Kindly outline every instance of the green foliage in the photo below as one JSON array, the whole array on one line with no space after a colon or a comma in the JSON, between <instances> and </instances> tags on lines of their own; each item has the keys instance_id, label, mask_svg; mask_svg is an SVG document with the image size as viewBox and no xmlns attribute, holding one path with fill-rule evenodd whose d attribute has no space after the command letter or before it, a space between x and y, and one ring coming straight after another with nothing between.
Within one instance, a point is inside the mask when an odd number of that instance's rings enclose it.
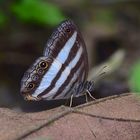
<instances>
[{"instance_id":1,"label":"green foliage","mask_svg":"<svg viewBox=\"0 0 140 140\"><path fill-rule=\"evenodd\" d=\"M132 91L138 93L140 96L140 62L136 63L132 69L132 72L130 78L130 86Z\"/></svg>"},{"instance_id":2,"label":"green foliage","mask_svg":"<svg viewBox=\"0 0 140 140\"><path fill-rule=\"evenodd\" d=\"M48 25L53 26L57 24L61 21L64 20L64 16L61 12L59 8L53 4L51 4L45 1L39 0L21 0L20 3L14 3L11 8L12 12L14 13L17 18L23 22L28 22L43 25Z\"/></svg>"},{"instance_id":3,"label":"green foliage","mask_svg":"<svg viewBox=\"0 0 140 140\"><path fill-rule=\"evenodd\" d=\"M6 16L2 13L4 12L0 11L0 28L4 26L6 21Z\"/></svg>"},{"instance_id":4,"label":"green foliage","mask_svg":"<svg viewBox=\"0 0 140 140\"><path fill-rule=\"evenodd\" d=\"M0 0L0 4L4 2L4 0Z\"/></svg>"}]
</instances>

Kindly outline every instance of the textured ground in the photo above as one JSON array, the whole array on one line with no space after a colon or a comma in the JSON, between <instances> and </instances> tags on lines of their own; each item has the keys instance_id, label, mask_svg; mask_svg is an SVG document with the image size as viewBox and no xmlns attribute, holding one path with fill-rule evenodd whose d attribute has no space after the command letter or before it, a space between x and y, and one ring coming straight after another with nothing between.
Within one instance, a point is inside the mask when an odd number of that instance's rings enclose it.
<instances>
[{"instance_id":1,"label":"textured ground","mask_svg":"<svg viewBox=\"0 0 140 140\"><path fill-rule=\"evenodd\" d=\"M18 113L12 110L4 108L0 108L0 140L16 140L20 139L29 140L95 140L136 140L140 139L140 99L136 98L133 94L124 94L120 96L115 96L99 100L71 109L67 107L62 106L54 109L43 111L35 113Z\"/></svg>"}]
</instances>

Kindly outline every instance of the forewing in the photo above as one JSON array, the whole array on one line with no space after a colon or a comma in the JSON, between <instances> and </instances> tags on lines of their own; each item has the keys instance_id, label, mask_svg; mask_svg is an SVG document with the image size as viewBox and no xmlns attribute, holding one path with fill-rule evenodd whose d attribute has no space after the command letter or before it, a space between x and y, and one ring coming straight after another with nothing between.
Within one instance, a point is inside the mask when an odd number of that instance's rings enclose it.
<instances>
[{"instance_id":1,"label":"forewing","mask_svg":"<svg viewBox=\"0 0 140 140\"><path fill-rule=\"evenodd\" d=\"M46 45L46 47L44 51L44 55L47 56L51 57L54 59L54 63L56 61L58 61L62 66L57 73L55 78L52 81L50 85L40 96L42 96L45 98L49 96L46 94L54 94L54 97L51 98L55 99L61 97L61 98L65 97L62 95L65 95L65 91L67 91L68 92L70 88L72 88L77 84L80 82L84 82L86 80L88 71L88 64L87 53L84 41L80 32L76 25L70 20L69 20L62 22L52 34ZM76 71L79 71L81 65L83 65L82 68L83 69L81 74L79 77L79 73ZM74 83L73 85L70 85L69 82ZM75 77L75 80L72 80L73 77ZM62 85L60 87L60 81ZM55 91L55 95L54 93Z\"/></svg>"}]
</instances>

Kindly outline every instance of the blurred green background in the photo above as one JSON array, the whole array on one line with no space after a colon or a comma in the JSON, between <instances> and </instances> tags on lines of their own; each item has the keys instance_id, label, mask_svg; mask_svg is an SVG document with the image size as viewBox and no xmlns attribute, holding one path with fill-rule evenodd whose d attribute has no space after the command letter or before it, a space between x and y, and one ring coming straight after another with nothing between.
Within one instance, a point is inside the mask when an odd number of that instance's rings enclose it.
<instances>
[{"instance_id":1,"label":"blurred green background","mask_svg":"<svg viewBox=\"0 0 140 140\"><path fill-rule=\"evenodd\" d=\"M22 106L20 104L26 104L20 94L20 81L24 73L37 57L41 56L47 39L51 34L54 28L62 21L66 19L72 19L77 25L81 31L87 46L90 68L97 72L104 63L109 65L109 69L105 76L98 81L93 94L97 98L105 97L110 95L119 94L130 91L140 93L140 20L140 2L131 0L97 0L76 0L67 1L63 0L14 0L8 1L0 0L0 78L0 106L13 108Z\"/></svg>"}]
</instances>

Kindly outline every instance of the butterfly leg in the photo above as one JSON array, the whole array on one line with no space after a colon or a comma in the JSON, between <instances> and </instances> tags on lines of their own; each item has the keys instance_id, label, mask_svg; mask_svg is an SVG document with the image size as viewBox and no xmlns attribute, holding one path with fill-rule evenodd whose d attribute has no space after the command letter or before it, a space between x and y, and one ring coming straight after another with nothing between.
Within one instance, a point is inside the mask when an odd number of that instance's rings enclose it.
<instances>
[{"instance_id":1,"label":"butterfly leg","mask_svg":"<svg viewBox=\"0 0 140 140\"><path fill-rule=\"evenodd\" d=\"M95 100L97 99L93 97L89 91L90 90L86 90L86 93L94 100Z\"/></svg>"},{"instance_id":2,"label":"butterfly leg","mask_svg":"<svg viewBox=\"0 0 140 140\"><path fill-rule=\"evenodd\" d=\"M85 94L86 102L87 104L88 102L87 92L83 93Z\"/></svg>"},{"instance_id":3,"label":"butterfly leg","mask_svg":"<svg viewBox=\"0 0 140 140\"><path fill-rule=\"evenodd\" d=\"M72 94L70 98L70 109L72 106L73 94Z\"/></svg>"},{"instance_id":4,"label":"butterfly leg","mask_svg":"<svg viewBox=\"0 0 140 140\"><path fill-rule=\"evenodd\" d=\"M74 93L76 94L72 95L75 97L77 95L85 95L86 99L86 102L88 102L87 93L92 99L96 100L95 99L91 94L92 91L93 93L94 87L94 83L91 81L85 81L87 82L82 82L75 86L73 94Z\"/></svg>"},{"instance_id":5,"label":"butterfly leg","mask_svg":"<svg viewBox=\"0 0 140 140\"><path fill-rule=\"evenodd\" d=\"M93 100L97 100L91 95L91 92L94 90L94 83L92 81L88 81L85 83L85 88L86 89L85 92L86 92L86 94L88 94ZM87 98L87 97L86 97ZM87 100L87 99L86 100Z\"/></svg>"}]
</instances>

